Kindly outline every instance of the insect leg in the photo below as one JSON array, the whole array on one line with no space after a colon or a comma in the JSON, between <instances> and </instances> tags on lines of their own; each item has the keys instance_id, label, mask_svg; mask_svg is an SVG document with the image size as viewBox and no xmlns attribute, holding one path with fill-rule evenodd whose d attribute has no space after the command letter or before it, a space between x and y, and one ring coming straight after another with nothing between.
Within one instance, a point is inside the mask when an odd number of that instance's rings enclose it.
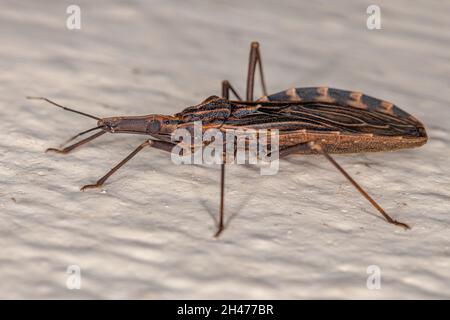
<instances>
[{"instance_id":1,"label":"insect leg","mask_svg":"<svg viewBox=\"0 0 450 320\"><path fill-rule=\"evenodd\" d=\"M220 196L220 201L219 222L218 229L215 235L213 236L217 238L220 234L221 234L225 227L224 222L224 200L225 178L225 160L226 156L224 156L224 160L222 164L221 165L221 178L220 187L221 191ZM222 83L222 97L226 99L229 99L229 95L230 91L234 94L239 101L241 101L242 100L236 91L226 79Z\"/></svg>"},{"instance_id":2,"label":"insect leg","mask_svg":"<svg viewBox=\"0 0 450 320\"><path fill-rule=\"evenodd\" d=\"M77 134L73 136L60 145L60 147L64 146L65 145L79 137L85 134L96 130L104 128L102 126L98 126L84 131Z\"/></svg>"},{"instance_id":3,"label":"insect leg","mask_svg":"<svg viewBox=\"0 0 450 320\"><path fill-rule=\"evenodd\" d=\"M335 161L333 157L324 150L318 143L314 142L307 142L299 144L280 150L280 158L289 154L296 152L307 149L315 151L325 156L330 163L351 183L381 214L389 223L400 226L406 229L410 229L409 225L398 221L389 216L381 206L360 186L340 165Z\"/></svg>"},{"instance_id":4,"label":"insect leg","mask_svg":"<svg viewBox=\"0 0 450 320\"><path fill-rule=\"evenodd\" d=\"M162 150L170 152L175 144L169 142L153 140L147 140L139 146L125 158L119 163L115 166L106 174L101 178L94 184L82 186L80 190L83 191L90 188L97 188L102 186L107 179L121 167L130 160L140 151L145 147L150 146Z\"/></svg>"},{"instance_id":5,"label":"insect leg","mask_svg":"<svg viewBox=\"0 0 450 320\"><path fill-rule=\"evenodd\" d=\"M222 80L222 97L226 99L229 99L230 94L230 91L234 94L236 98L240 101L242 100L240 96L237 92L229 82L228 80L224 80L223 82Z\"/></svg>"},{"instance_id":6,"label":"insect leg","mask_svg":"<svg viewBox=\"0 0 450 320\"><path fill-rule=\"evenodd\" d=\"M54 148L49 148L44 152L48 152L50 151L59 153L66 154L70 152L74 149L88 142L93 140L107 132L105 131L101 131L84 139L78 142L67 147L62 149Z\"/></svg>"},{"instance_id":7,"label":"insect leg","mask_svg":"<svg viewBox=\"0 0 450 320\"><path fill-rule=\"evenodd\" d=\"M225 163L221 163L221 185L220 212L218 229L215 235L213 236L217 238L220 234L221 234L224 229L224 199L225 179Z\"/></svg>"},{"instance_id":8,"label":"insect leg","mask_svg":"<svg viewBox=\"0 0 450 320\"><path fill-rule=\"evenodd\" d=\"M255 78L256 65L258 64L261 81L263 95L267 97L267 91L263 72L262 61L258 42L252 42L250 52L247 80L246 101L253 101L254 82Z\"/></svg>"}]
</instances>

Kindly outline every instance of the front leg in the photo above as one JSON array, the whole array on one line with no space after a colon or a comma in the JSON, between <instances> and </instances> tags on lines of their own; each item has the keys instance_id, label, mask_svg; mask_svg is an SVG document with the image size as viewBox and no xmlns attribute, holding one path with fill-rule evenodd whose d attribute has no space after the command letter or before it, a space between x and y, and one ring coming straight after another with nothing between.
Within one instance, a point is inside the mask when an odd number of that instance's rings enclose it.
<instances>
[{"instance_id":1,"label":"front leg","mask_svg":"<svg viewBox=\"0 0 450 320\"><path fill-rule=\"evenodd\" d=\"M170 152L175 145L174 143L156 140L147 140L139 146L118 164L114 167L94 184L82 186L80 190L83 191L90 188L97 188L103 186L103 185L107 179L121 167L130 160L140 151L145 147L153 147L165 151Z\"/></svg>"},{"instance_id":2,"label":"front leg","mask_svg":"<svg viewBox=\"0 0 450 320\"><path fill-rule=\"evenodd\" d=\"M106 133L106 131L101 131L99 132L94 134L86 138L85 139L71 145L61 149L57 148L49 148L44 152L54 152L63 154L67 154L76 148L77 148L89 142ZM98 129L98 127L96 128L90 129L75 136L68 140L67 142L73 140L77 137L87 132L89 132L93 130Z\"/></svg>"}]
</instances>

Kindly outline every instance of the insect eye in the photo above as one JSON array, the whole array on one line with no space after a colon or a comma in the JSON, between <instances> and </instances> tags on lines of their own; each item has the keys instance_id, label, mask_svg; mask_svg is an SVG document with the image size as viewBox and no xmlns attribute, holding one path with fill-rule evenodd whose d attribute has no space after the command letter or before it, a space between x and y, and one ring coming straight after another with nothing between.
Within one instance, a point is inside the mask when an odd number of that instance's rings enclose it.
<instances>
[{"instance_id":1,"label":"insect eye","mask_svg":"<svg viewBox=\"0 0 450 320\"><path fill-rule=\"evenodd\" d=\"M147 132L152 133L158 133L160 130L160 122L157 120L153 120L151 121L150 121L147 127Z\"/></svg>"},{"instance_id":2,"label":"insect eye","mask_svg":"<svg viewBox=\"0 0 450 320\"><path fill-rule=\"evenodd\" d=\"M116 127L119 125L115 122L111 122L113 121L106 123L105 125L109 131L114 132Z\"/></svg>"}]
</instances>

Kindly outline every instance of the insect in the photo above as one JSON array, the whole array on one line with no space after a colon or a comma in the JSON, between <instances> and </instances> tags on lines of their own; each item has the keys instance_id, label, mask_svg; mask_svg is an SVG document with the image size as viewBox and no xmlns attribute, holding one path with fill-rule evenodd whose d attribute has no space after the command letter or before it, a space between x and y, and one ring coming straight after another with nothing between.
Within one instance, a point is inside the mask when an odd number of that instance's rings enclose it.
<instances>
[{"instance_id":1,"label":"insect","mask_svg":"<svg viewBox=\"0 0 450 320\"><path fill-rule=\"evenodd\" d=\"M221 130L241 128L279 130L279 157L282 158L290 154L321 154L370 202L389 223L408 229L408 224L393 219L335 160L331 155L335 153L352 153L386 151L422 146L427 140L426 130L421 122L392 103L374 98L361 93L324 87L292 88L275 94L267 94L260 51L258 42L252 42L250 50L245 101L228 81L222 81L222 97L212 96L198 104L173 115L154 114L142 116L124 116L101 118L63 106L44 97L28 97L26 98L44 100L60 108L97 120L97 126L76 135L69 139L66 144L89 132L98 131L90 136L64 148L49 148L48 151L66 154L78 147L97 138L106 133L121 133L150 135L146 140L94 184L83 186L80 190L101 187L109 177L144 148L150 147L170 152L176 144L171 139L171 135L178 127L190 128L196 120L202 120L204 127L215 126ZM224 218L225 162L221 166L220 201L220 217L215 237L219 236L225 227ZM255 73L258 69L263 95L260 99L254 100ZM236 100L230 100L230 94L235 96Z\"/></svg>"}]
</instances>

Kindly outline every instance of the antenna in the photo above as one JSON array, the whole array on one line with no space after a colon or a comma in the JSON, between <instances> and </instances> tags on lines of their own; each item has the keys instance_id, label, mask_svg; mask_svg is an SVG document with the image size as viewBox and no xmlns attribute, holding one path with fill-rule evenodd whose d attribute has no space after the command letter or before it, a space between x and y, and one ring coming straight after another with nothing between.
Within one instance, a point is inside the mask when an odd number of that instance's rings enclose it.
<instances>
[{"instance_id":1,"label":"antenna","mask_svg":"<svg viewBox=\"0 0 450 320\"><path fill-rule=\"evenodd\" d=\"M34 97L28 96L27 99L34 100L43 100L47 102L63 109L67 111L73 112L84 116L92 118L97 120L101 120L101 118L95 116L79 111L66 107L63 106L57 103L56 103L49 99L44 97Z\"/></svg>"}]
</instances>

